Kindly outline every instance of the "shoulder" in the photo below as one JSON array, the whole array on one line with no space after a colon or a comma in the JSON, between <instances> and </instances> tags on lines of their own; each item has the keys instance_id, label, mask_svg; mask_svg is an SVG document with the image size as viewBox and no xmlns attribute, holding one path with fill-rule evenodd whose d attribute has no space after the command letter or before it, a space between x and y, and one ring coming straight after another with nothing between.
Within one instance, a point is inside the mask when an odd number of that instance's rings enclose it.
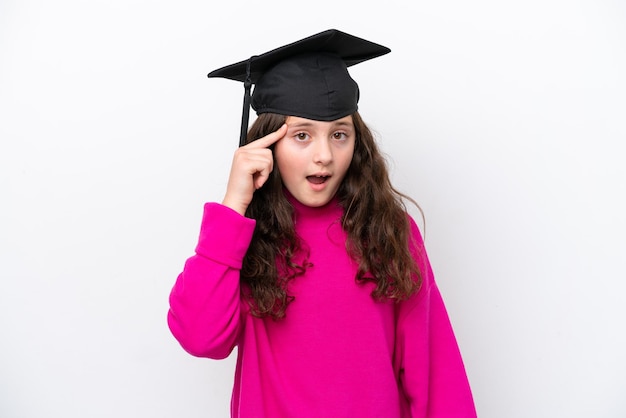
<instances>
[{"instance_id":1,"label":"shoulder","mask_svg":"<svg viewBox=\"0 0 626 418\"><path fill-rule=\"evenodd\" d=\"M427 257L422 233L419 228L413 217L406 211L406 216L408 224L409 232L409 241L408 245L414 258L415 258L417 262L420 258Z\"/></svg>"},{"instance_id":2,"label":"shoulder","mask_svg":"<svg viewBox=\"0 0 626 418\"><path fill-rule=\"evenodd\" d=\"M408 213L406 213L409 226L409 241L408 243L410 251L419 271L420 288L412 298L419 298L430 291L430 288L435 285L434 275L421 230L412 216Z\"/></svg>"}]
</instances>

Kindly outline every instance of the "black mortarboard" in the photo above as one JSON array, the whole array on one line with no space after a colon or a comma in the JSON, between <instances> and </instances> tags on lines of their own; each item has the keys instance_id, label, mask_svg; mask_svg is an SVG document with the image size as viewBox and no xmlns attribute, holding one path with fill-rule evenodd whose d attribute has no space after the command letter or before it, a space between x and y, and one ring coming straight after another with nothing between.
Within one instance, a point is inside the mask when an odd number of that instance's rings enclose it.
<instances>
[{"instance_id":1,"label":"black mortarboard","mask_svg":"<svg viewBox=\"0 0 626 418\"><path fill-rule=\"evenodd\" d=\"M359 95L358 85L349 75L347 67L389 53L391 49L337 30L331 29L234 64L212 71L207 77L221 77L243 82L245 90L240 142L240 146L244 145L247 133L250 103L257 113L276 113L289 116L297 116L309 119L329 121L338 119L356 112ZM250 97L251 84L255 84L255 90Z\"/></svg>"}]
</instances>

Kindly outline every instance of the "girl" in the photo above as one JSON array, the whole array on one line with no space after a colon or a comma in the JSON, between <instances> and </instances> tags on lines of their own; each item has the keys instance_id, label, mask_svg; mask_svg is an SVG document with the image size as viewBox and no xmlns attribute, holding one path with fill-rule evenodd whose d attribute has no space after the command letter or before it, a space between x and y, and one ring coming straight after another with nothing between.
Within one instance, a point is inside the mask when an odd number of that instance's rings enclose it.
<instances>
[{"instance_id":1,"label":"girl","mask_svg":"<svg viewBox=\"0 0 626 418\"><path fill-rule=\"evenodd\" d=\"M194 356L222 359L238 347L231 411L232 417L391 417L474 417L475 409L460 353L416 224L405 211L401 195L391 186L385 163L371 133L357 111L359 88L349 75L346 67L390 52L387 48L333 29L213 72L209 75L244 81L245 90L242 145L235 153L223 203L206 203L196 254L188 259L171 292L168 325L184 349ZM246 136L248 101L259 115ZM254 94L249 98L250 84L255 84Z\"/></svg>"}]
</instances>

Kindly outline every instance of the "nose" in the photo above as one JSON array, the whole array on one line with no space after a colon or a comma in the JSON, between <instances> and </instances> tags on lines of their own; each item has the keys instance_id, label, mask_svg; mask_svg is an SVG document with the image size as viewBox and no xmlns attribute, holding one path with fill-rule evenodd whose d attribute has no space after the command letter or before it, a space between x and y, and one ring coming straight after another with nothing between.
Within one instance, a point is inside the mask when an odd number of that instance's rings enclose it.
<instances>
[{"instance_id":1,"label":"nose","mask_svg":"<svg viewBox=\"0 0 626 418\"><path fill-rule=\"evenodd\" d=\"M315 148L313 157L314 163L322 165L327 165L331 163L333 159L333 155L331 145L329 140L325 139L321 139L315 142Z\"/></svg>"}]
</instances>

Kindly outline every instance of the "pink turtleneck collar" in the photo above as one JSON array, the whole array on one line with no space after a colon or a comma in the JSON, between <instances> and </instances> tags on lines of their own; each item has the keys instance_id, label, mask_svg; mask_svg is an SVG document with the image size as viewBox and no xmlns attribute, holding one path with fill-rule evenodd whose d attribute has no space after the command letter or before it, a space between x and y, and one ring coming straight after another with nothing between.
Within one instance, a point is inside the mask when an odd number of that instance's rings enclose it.
<instances>
[{"instance_id":1,"label":"pink turtleneck collar","mask_svg":"<svg viewBox=\"0 0 626 418\"><path fill-rule=\"evenodd\" d=\"M344 212L343 208L339 204L338 198L335 196L325 205L318 207L307 206L299 201L284 187L284 193L287 199L294 209L294 220L298 225L309 220L314 220L319 221L325 219L325 218L331 221L339 220Z\"/></svg>"}]
</instances>

